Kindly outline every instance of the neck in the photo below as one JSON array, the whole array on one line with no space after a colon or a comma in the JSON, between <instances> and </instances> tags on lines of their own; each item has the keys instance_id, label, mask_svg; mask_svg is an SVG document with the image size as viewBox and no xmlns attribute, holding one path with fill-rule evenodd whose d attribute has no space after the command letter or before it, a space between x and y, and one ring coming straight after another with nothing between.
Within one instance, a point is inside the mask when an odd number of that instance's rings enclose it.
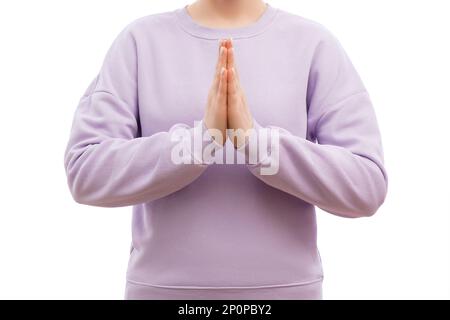
<instances>
[{"instance_id":1,"label":"neck","mask_svg":"<svg viewBox=\"0 0 450 320\"><path fill-rule=\"evenodd\" d=\"M245 26L257 21L266 9L266 5L264 1L260 0L198 0L187 7L188 12L192 19L201 25L212 28L237 28Z\"/></svg>"}]
</instances>

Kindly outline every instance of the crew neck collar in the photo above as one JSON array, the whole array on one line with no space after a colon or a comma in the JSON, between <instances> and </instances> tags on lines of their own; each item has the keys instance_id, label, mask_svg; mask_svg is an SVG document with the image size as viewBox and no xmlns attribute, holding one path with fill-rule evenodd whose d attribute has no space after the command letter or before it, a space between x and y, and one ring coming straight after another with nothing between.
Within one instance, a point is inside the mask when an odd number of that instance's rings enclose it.
<instances>
[{"instance_id":1,"label":"crew neck collar","mask_svg":"<svg viewBox=\"0 0 450 320\"><path fill-rule=\"evenodd\" d=\"M265 31L270 25L272 23L278 12L277 8L273 7L266 2L266 9L262 15L254 22L246 26L235 28L211 28L198 24L190 15L187 9L188 5L175 10L176 19L182 28L188 33L196 37L207 39L216 39L231 38L236 39L253 37Z\"/></svg>"}]
</instances>

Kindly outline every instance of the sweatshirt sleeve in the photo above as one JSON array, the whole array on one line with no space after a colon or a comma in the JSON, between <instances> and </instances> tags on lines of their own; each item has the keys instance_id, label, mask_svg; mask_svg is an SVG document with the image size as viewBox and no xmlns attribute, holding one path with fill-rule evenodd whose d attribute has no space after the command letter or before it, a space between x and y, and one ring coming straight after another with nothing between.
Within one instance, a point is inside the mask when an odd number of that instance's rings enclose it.
<instances>
[{"instance_id":1,"label":"sweatshirt sleeve","mask_svg":"<svg viewBox=\"0 0 450 320\"><path fill-rule=\"evenodd\" d=\"M265 183L319 207L330 213L344 217L355 218L373 215L384 201L387 191L387 177L383 162L382 144L376 118L370 98L359 76L340 43L332 34L328 33L326 37L317 45L310 69L307 94L308 119L307 139L297 136L282 128L271 126L264 127L255 120L255 130L258 135L264 130L269 137L276 137L278 142L269 140L267 156L258 158L253 164L248 164L250 171ZM274 174L264 174L262 168L268 164L273 165L278 162L278 172ZM278 135L270 135L274 128Z\"/></svg>"},{"instance_id":2,"label":"sweatshirt sleeve","mask_svg":"<svg viewBox=\"0 0 450 320\"><path fill-rule=\"evenodd\" d=\"M133 205L154 200L169 195L186 186L198 178L207 167L201 160L201 155L196 148L192 151L196 134L209 134L201 120L193 128L181 123L175 125L166 132L158 132L148 137L141 137L138 108L137 75L137 49L135 40L130 25L121 31L108 50L101 69L80 100L74 116L70 137L65 153L64 162L69 187L74 199L79 203L97 206L112 207ZM181 160L173 162L173 150L181 150L180 154Z\"/></svg>"}]
</instances>

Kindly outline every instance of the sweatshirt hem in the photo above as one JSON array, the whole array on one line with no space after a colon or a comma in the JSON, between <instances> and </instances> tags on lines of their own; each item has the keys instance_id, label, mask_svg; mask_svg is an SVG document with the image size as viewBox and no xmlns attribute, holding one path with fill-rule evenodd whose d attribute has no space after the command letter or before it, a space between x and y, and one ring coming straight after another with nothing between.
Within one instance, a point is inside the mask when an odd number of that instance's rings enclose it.
<instances>
[{"instance_id":1,"label":"sweatshirt hem","mask_svg":"<svg viewBox=\"0 0 450 320\"><path fill-rule=\"evenodd\" d=\"M130 279L126 279L127 282L136 285L144 286L148 287L165 289L188 290L229 290L252 289L261 289L280 288L301 286L305 286L321 282L323 281L323 276L314 280L299 282L295 282L291 283L270 285L252 286L180 286L162 285L152 284L144 282L137 281Z\"/></svg>"}]
</instances>

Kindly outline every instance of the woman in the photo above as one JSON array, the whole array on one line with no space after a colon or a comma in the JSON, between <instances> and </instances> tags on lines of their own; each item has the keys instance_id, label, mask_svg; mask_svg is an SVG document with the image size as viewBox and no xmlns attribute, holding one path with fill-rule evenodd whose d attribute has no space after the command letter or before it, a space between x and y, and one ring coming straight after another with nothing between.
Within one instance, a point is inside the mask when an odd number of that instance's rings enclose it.
<instances>
[{"instance_id":1,"label":"woman","mask_svg":"<svg viewBox=\"0 0 450 320\"><path fill-rule=\"evenodd\" d=\"M80 100L65 156L65 164L69 186L75 200L83 204L106 207L133 206L132 236L125 299L321 299L323 273L316 241L315 205L338 216L353 218L372 216L385 199L387 187L379 129L369 96L358 74L336 38L319 24L276 8L259 0L198 0L194 4L168 12L143 17L129 24L118 36L110 48L99 73Z\"/></svg>"}]
</instances>

